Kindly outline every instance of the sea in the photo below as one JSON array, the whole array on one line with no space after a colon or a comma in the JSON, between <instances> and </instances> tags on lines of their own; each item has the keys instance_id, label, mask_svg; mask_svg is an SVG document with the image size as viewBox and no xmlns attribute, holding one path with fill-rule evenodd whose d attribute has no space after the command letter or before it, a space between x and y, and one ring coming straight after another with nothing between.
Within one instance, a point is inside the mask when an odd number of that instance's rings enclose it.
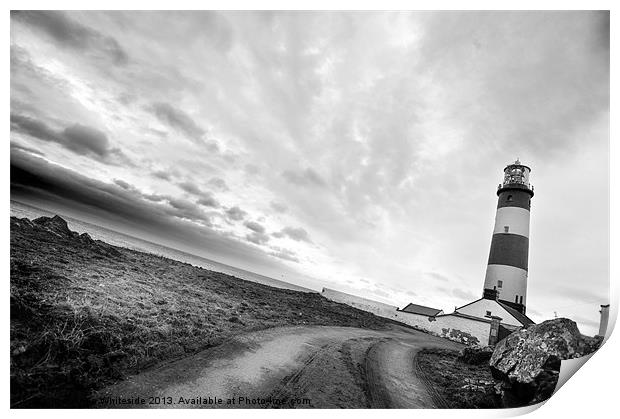
<instances>
[{"instance_id":1,"label":"sea","mask_svg":"<svg viewBox=\"0 0 620 419\"><path fill-rule=\"evenodd\" d=\"M165 257L197 266L213 271L222 273L246 280L278 288L288 289L305 292L318 292L311 289L262 275L185 252L138 238L59 213L49 211L27 204L11 200L10 205L10 215L20 218L34 219L42 216L51 217L55 215L61 216L67 223L70 229L79 233L88 233L93 239L97 239L113 245L152 254Z\"/></svg>"}]
</instances>

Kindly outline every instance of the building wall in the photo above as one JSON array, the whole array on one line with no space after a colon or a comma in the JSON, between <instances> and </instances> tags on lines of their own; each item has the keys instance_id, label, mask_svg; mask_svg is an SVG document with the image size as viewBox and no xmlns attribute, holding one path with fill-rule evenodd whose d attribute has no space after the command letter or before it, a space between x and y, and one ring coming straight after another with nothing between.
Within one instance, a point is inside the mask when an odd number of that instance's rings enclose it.
<instances>
[{"instance_id":1,"label":"building wall","mask_svg":"<svg viewBox=\"0 0 620 419\"><path fill-rule=\"evenodd\" d=\"M359 309L370 312L378 316L394 320L460 343L488 345L491 326L490 322L465 318L453 315L442 315L432 318L422 315L400 311L394 306L330 289L323 288L321 295L330 300L346 304ZM477 312L485 308L485 305L481 305L475 310L466 310ZM500 308L504 311L496 302L493 311L498 312ZM484 317L485 311L475 316Z\"/></svg>"},{"instance_id":2,"label":"building wall","mask_svg":"<svg viewBox=\"0 0 620 419\"><path fill-rule=\"evenodd\" d=\"M449 314L436 317L431 317L399 311L397 320L408 325L430 332L434 334L448 339L467 344L488 345L491 326L490 322L469 319Z\"/></svg>"},{"instance_id":3,"label":"building wall","mask_svg":"<svg viewBox=\"0 0 620 419\"><path fill-rule=\"evenodd\" d=\"M486 316L486 312L490 311L492 316L497 316L502 318L501 323L510 326L523 326L514 317L494 300L482 299L471 304L460 308L456 311L460 313L472 316L483 318Z\"/></svg>"},{"instance_id":4,"label":"building wall","mask_svg":"<svg viewBox=\"0 0 620 419\"><path fill-rule=\"evenodd\" d=\"M321 295L330 300L346 304L353 307L375 314L375 315L391 319L397 320L398 307L368 299L326 288L323 288Z\"/></svg>"}]
</instances>

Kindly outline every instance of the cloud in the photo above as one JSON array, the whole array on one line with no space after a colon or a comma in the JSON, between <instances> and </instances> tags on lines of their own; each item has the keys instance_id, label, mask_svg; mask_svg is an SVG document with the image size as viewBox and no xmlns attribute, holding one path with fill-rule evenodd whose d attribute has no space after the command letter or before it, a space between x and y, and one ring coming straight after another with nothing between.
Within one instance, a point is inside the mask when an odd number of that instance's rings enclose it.
<instances>
[{"instance_id":1,"label":"cloud","mask_svg":"<svg viewBox=\"0 0 620 419\"><path fill-rule=\"evenodd\" d=\"M228 186L224 180L220 178L214 177L215 178L211 178L208 182L208 184L220 190L225 191L229 190Z\"/></svg>"},{"instance_id":2,"label":"cloud","mask_svg":"<svg viewBox=\"0 0 620 419\"><path fill-rule=\"evenodd\" d=\"M481 295L477 295L468 290L466 290L458 288L454 288L451 293L457 298L465 300L469 300L473 301L479 298L480 298Z\"/></svg>"},{"instance_id":3,"label":"cloud","mask_svg":"<svg viewBox=\"0 0 620 419\"><path fill-rule=\"evenodd\" d=\"M246 212L241 209L237 206L233 206L235 207L228 208L225 212L227 216L230 220L239 221L243 219L247 214Z\"/></svg>"},{"instance_id":4,"label":"cloud","mask_svg":"<svg viewBox=\"0 0 620 419\"><path fill-rule=\"evenodd\" d=\"M273 201L270 203L270 207L275 211L279 213L285 213L288 209L288 207L284 204Z\"/></svg>"},{"instance_id":5,"label":"cloud","mask_svg":"<svg viewBox=\"0 0 620 419\"><path fill-rule=\"evenodd\" d=\"M133 186L126 182L120 179L114 179L113 182L122 188L126 190L133 190Z\"/></svg>"},{"instance_id":6,"label":"cloud","mask_svg":"<svg viewBox=\"0 0 620 419\"><path fill-rule=\"evenodd\" d=\"M184 134L191 139L196 141L201 139L205 133L205 132L188 114L181 110L176 108L169 104L164 102L152 103L152 111L158 119L180 132Z\"/></svg>"},{"instance_id":7,"label":"cloud","mask_svg":"<svg viewBox=\"0 0 620 419\"><path fill-rule=\"evenodd\" d=\"M187 192L194 195L198 195L202 194L202 192L198 186L194 183L188 181L177 184L179 187L186 192Z\"/></svg>"},{"instance_id":8,"label":"cloud","mask_svg":"<svg viewBox=\"0 0 620 419\"><path fill-rule=\"evenodd\" d=\"M160 179L170 181L172 178L172 174L163 170L159 170L152 172L152 175Z\"/></svg>"},{"instance_id":9,"label":"cloud","mask_svg":"<svg viewBox=\"0 0 620 419\"><path fill-rule=\"evenodd\" d=\"M220 203L209 193L207 193L197 201L198 204L203 205L209 207L218 208L220 207Z\"/></svg>"},{"instance_id":10,"label":"cloud","mask_svg":"<svg viewBox=\"0 0 620 419\"><path fill-rule=\"evenodd\" d=\"M43 141L54 142L75 153L93 158L101 158L107 162L123 162L131 165L130 161L118 148L112 148L106 134L94 128L79 124L74 124L69 126L63 130L57 130L53 129L43 122L27 116L16 114L10 114L11 130L19 132Z\"/></svg>"},{"instance_id":11,"label":"cloud","mask_svg":"<svg viewBox=\"0 0 620 419\"><path fill-rule=\"evenodd\" d=\"M67 140L65 143L65 147L79 154L86 155L90 154L102 157L108 156L111 150L108 138L104 133L94 128L78 124L67 127L63 132L63 137Z\"/></svg>"},{"instance_id":12,"label":"cloud","mask_svg":"<svg viewBox=\"0 0 620 419\"><path fill-rule=\"evenodd\" d=\"M167 197L163 195L155 194L143 194L142 196L143 198L153 202L160 202L168 199L167 198Z\"/></svg>"},{"instance_id":13,"label":"cloud","mask_svg":"<svg viewBox=\"0 0 620 419\"><path fill-rule=\"evenodd\" d=\"M45 155L41 152L33 148L25 146L23 146L13 142L11 142L11 150L15 149L16 150L22 151L35 155L43 157Z\"/></svg>"},{"instance_id":14,"label":"cloud","mask_svg":"<svg viewBox=\"0 0 620 419\"><path fill-rule=\"evenodd\" d=\"M209 225L211 224L211 220L197 205L190 201L182 199L170 197L166 197L170 205L176 211L168 211L168 213L181 218L185 218L196 221L201 221Z\"/></svg>"},{"instance_id":15,"label":"cloud","mask_svg":"<svg viewBox=\"0 0 620 419\"><path fill-rule=\"evenodd\" d=\"M258 223L253 221L246 221L244 224L247 228L257 233L265 233L265 227Z\"/></svg>"},{"instance_id":16,"label":"cloud","mask_svg":"<svg viewBox=\"0 0 620 419\"><path fill-rule=\"evenodd\" d=\"M426 275L432 277L433 281L437 281L448 282L450 281L450 278L445 275L441 274L437 272L426 272Z\"/></svg>"},{"instance_id":17,"label":"cloud","mask_svg":"<svg viewBox=\"0 0 620 419\"><path fill-rule=\"evenodd\" d=\"M277 247L272 248L273 251L268 254L277 258L293 262L299 263L300 261L296 254L292 251L290 250Z\"/></svg>"},{"instance_id":18,"label":"cloud","mask_svg":"<svg viewBox=\"0 0 620 419\"><path fill-rule=\"evenodd\" d=\"M292 227L284 227L280 232L274 233L274 236L279 238L284 237L288 237L296 241L302 241L306 242L311 243L311 240L307 231L300 227L296 228Z\"/></svg>"},{"instance_id":19,"label":"cloud","mask_svg":"<svg viewBox=\"0 0 620 419\"><path fill-rule=\"evenodd\" d=\"M258 232L253 232L251 233L246 235L246 239L250 242L260 245L267 243L270 239L268 235Z\"/></svg>"},{"instance_id":20,"label":"cloud","mask_svg":"<svg viewBox=\"0 0 620 419\"><path fill-rule=\"evenodd\" d=\"M19 21L24 22L36 29L44 33L52 39L61 47L67 47L88 53L92 53L106 57L116 64L123 65L128 63L128 56L126 52L115 38L105 35L74 20L66 16L65 12L55 11L11 11L11 17Z\"/></svg>"},{"instance_id":21,"label":"cloud","mask_svg":"<svg viewBox=\"0 0 620 419\"><path fill-rule=\"evenodd\" d=\"M62 138L61 134L47 126L46 124L38 120L23 115L15 114L11 114L10 118L11 128L19 131L32 137L47 141L51 141L63 144L65 140Z\"/></svg>"},{"instance_id":22,"label":"cloud","mask_svg":"<svg viewBox=\"0 0 620 419\"><path fill-rule=\"evenodd\" d=\"M286 170L282 173L285 179L292 183L296 185L303 186L312 186L321 187L326 186L326 183L317 172L310 168L308 168L302 171L298 171Z\"/></svg>"}]
</instances>

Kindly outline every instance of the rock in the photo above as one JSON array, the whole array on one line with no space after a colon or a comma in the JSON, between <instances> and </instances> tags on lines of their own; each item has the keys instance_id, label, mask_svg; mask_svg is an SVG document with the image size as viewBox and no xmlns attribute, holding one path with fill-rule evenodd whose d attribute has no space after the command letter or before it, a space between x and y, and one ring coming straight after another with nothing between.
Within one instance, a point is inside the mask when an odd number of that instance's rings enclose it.
<instances>
[{"instance_id":1,"label":"rock","mask_svg":"<svg viewBox=\"0 0 620 419\"><path fill-rule=\"evenodd\" d=\"M472 365L479 365L489 361L493 353L493 349L489 346L468 346L462 350L457 358L460 361Z\"/></svg>"},{"instance_id":2,"label":"rock","mask_svg":"<svg viewBox=\"0 0 620 419\"><path fill-rule=\"evenodd\" d=\"M94 241L88 233L83 233L78 236L79 241L87 245L95 245L95 243Z\"/></svg>"},{"instance_id":3,"label":"rock","mask_svg":"<svg viewBox=\"0 0 620 419\"><path fill-rule=\"evenodd\" d=\"M73 236L73 235L66 222L64 219L57 215L53 217L40 217L34 220L33 219L33 223L45 229L54 234L65 237L69 237Z\"/></svg>"},{"instance_id":4,"label":"rock","mask_svg":"<svg viewBox=\"0 0 620 419\"><path fill-rule=\"evenodd\" d=\"M553 394L559 374L561 360L576 358L592 353L600 346L602 339L589 337L581 335L574 321L564 318L550 320L519 330L498 343L490 359L489 363L493 377L502 383L496 388L502 396L507 407L514 407L537 403L546 400Z\"/></svg>"}]
</instances>

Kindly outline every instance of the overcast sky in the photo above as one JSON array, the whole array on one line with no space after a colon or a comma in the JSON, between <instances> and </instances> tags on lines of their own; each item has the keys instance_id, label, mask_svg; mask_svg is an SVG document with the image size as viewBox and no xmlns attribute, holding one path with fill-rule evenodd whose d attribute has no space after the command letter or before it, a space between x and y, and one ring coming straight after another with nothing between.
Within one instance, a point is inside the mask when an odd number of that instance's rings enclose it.
<instances>
[{"instance_id":1,"label":"overcast sky","mask_svg":"<svg viewBox=\"0 0 620 419\"><path fill-rule=\"evenodd\" d=\"M11 140L12 198L50 208L70 210L76 216L140 237L311 288L329 287L401 306L413 302L449 310L481 297L502 169L517 158L531 167L536 194L532 201L528 313L536 322L558 315L575 319L584 333L597 332L599 304L609 303L609 15L605 12L417 12L411 13L153 12L20 12L11 14Z\"/></svg>"}]
</instances>

